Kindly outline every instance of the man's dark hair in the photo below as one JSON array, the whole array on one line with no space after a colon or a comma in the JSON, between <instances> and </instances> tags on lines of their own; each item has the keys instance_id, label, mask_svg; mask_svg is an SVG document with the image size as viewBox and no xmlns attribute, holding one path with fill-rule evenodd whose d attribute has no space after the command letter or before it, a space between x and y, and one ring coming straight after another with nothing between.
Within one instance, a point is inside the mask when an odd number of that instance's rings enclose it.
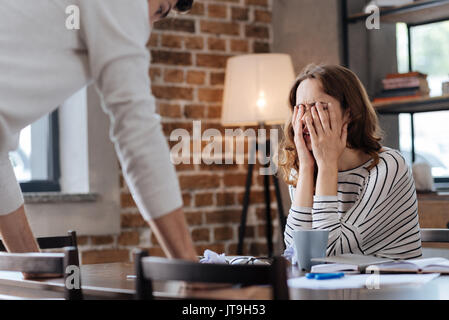
<instances>
[{"instance_id":1,"label":"man's dark hair","mask_svg":"<svg viewBox=\"0 0 449 320\"><path fill-rule=\"evenodd\" d=\"M179 12L185 12L190 10L193 4L193 1L195 0L178 0L177 4L175 5L174 9Z\"/></svg>"}]
</instances>

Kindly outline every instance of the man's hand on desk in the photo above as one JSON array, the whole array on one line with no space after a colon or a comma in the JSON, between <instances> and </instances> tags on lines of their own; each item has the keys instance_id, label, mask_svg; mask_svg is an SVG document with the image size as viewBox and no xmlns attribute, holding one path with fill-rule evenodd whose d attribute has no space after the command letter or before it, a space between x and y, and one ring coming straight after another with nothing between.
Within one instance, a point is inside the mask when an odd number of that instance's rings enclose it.
<instances>
[{"instance_id":1,"label":"man's hand on desk","mask_svg":"<svg viewBox=\"0 0 449 320\"><path fill-rule=\"evenodd\" d=\"M41 252L32 232L27 219L23 205L15 211L8 214L0 216L0 231L4 244L8 250L8 252L20 253L31 252ZM54 274L44 273L38 274L26 273L22 273L25 280L26 279L61 278L65 275L62 274Z\"/></svg>"}]
</instances>

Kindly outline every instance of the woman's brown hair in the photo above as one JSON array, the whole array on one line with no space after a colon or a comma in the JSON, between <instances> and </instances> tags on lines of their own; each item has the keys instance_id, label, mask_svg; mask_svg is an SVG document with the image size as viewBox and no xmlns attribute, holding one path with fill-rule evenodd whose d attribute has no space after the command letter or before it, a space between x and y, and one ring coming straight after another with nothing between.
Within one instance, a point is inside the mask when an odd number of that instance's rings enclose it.
<instances>
[{"instance_id":1,"label":"woman's brown hair","mask_svg":"<svg viewBox=\"0 0 449 320\"><path fill-rule=\"evenodd\" d=\"M324 92L328 95L332 96L340 102L343 112L349 109L350 118L350 122L348 126L347 147L360 150L370 155L374 159L366 169L370 170L379 163L379 153L382 147L380 143L381 137L381 132L376 113L371 103L363 85L356 75L350 70L344 67L336 65L317 65L311 64L304 69L295 81L291 89L289 97L289 102L292 113L296 102L296 95L297 89L301 82L307 79L316 79L320 81ZM284 137L280 147L280 152L279 165L283 174L284 179L287 184L296 186L300 166L294 140L294 131L292 126L290 117L284 126Z\"/></svg>"}]
</instances>

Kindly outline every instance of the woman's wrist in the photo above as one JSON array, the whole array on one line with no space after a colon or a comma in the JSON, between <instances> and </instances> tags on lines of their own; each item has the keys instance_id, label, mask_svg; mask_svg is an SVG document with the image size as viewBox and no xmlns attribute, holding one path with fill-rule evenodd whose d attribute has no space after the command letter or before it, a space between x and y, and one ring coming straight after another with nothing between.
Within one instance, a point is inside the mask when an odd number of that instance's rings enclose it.
<instances>
[{"instance_id":1,"label":"woman's wrist","mask_svg":"<svg viewBox=\"0 0 449 320\"><path fill-rule=\"evenodd\" d=\"M315 169L315 163L310 163L300 162L299 169L299 173L302 174L313 174Z\"/></svg>"},{"instance_id":2,"label":"woman's wrist","mask_svg":"<svg viewBox=\"0 0 449 320\"><path fill-rule=\"evenodd\" d=\"M296 189L293 201L293 206L300 207L311 207L313 203L314 183L314 175L313 171L307 170L300 170L296 186Z\"/></svg>"},{"instance_id":3,"label":"woman's wrist","mask_svg":"<svg viewBox=\"0 0 449 320\"><path fill-rule=\"evenodd\" d=\"M334 166L330 164L324 166L318 167L317 183L316 190L316 195L327 196L333 195L337 195L338 175L338 166Z\"/></svg>"},{"instance_id":4,"label":"woman's wrist","mask_svg":"<svg viewBox=\"0 0 449 320\"><path fill-rule=\"evenodd\" d=\"M319 171L333 172L334 171L338 172L338 163L335 161L317 161L317 166Z\"/></svg>"}]
</instances>

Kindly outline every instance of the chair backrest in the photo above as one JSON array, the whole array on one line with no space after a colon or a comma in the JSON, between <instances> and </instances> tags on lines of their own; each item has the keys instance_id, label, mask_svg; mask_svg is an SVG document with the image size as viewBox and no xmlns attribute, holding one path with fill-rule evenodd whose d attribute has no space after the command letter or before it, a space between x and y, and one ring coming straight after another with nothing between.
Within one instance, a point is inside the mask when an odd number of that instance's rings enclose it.
<instances>
[{"instance_id":1,"label":"chair backrest","mask_svg":"<svg viewBox=\"0 0 449 320\"><path fill-rule=\"evenodd\" d=\"M152 285L152 281L175 281L236 284L249 285L270 285L272 288L272 298L276 300L288 300L289 296L287 282L287 267L286 260L282 257L274 257L273 262L269 265L240 265L218 264L204 264L197 262L192 262L183 260L162 258L158 257L148 257L146 252L142 251L137 251L134 256L135 260L136 284L136 298L140 300L153 299Z\"/></svg>"},{"instance_id":2,"label":"chair backrest","mask_svg":"<svg viewBox=\"0 0 449 320\"><path fill-rule=\"evenodd\" d=\"M36 239L41 250L42 249L52 249L68 247L73 247L77 248L77 239L76 232L74 231L68 231L68 235L67 236L45 237L40 237ZM2 241L0 239L0 251L7 251Z\"/></svg>"},{"instance_id":3,"label":"chair backrest","mask_svg":"<svg viewBox=\"0 0 449 320\"><path fill-rule=\"evenodd\" d=\"M420 233L421 231L421 241L424 242L436 242L449 243L449 229L426 228L425 228L421 228Z\"/></svg>"},{"instance_id":4,"label":"chair backrest","mask_svg":"<svg viewBox=\"0 0 449 320\"><path fill-rule=\"evenodd\" d=\"M12 253L0 252L0 271L13 271L34 274L64 274L64 282L65 284L68 277L67 271L69 266L75 266L79 268L78 250L74 247L64 247L64 253ZM70 289L65 285L65 298L69 300L77 300L82 299L82 295L81 286L78 288L75 287ZM81 280L79 279L79 284L81 284Z\"/></svg>"}]
</instances>

